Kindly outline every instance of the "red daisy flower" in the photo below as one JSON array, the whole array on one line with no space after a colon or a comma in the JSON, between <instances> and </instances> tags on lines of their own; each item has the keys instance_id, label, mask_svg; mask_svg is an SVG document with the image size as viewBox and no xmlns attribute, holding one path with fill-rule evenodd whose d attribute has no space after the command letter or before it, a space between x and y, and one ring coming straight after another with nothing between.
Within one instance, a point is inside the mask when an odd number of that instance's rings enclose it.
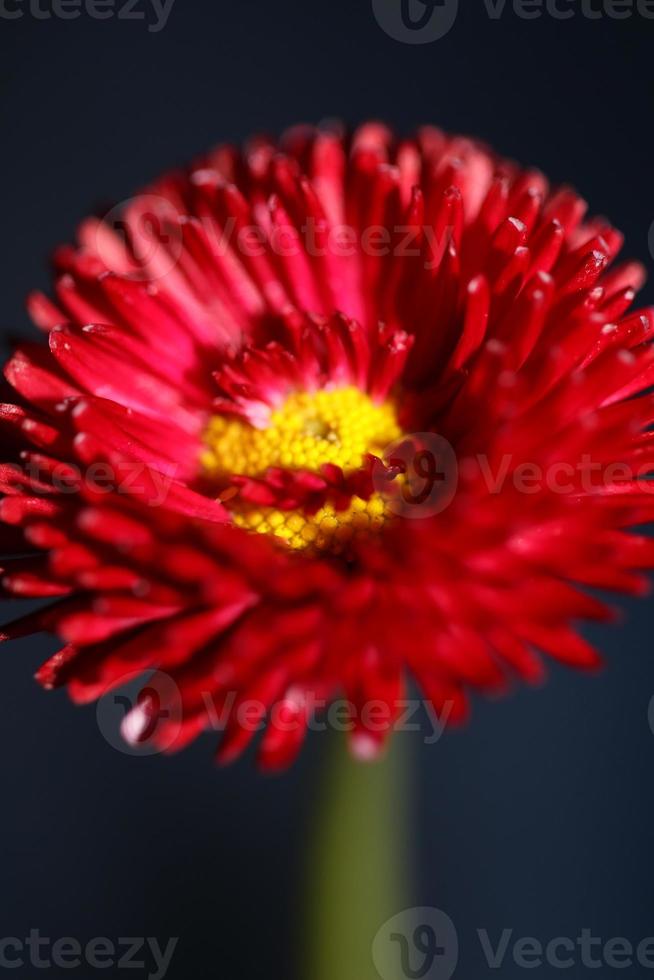
<instances>
[{"instance_id":1,"label":"red daisy flower","mask_svg":"<svg viewBox=\"0 0 654 980\"><path fill-rule=\"evenodd\" d=\"M644 273L637 264L612 265L623 238L603 219L584 220L585 203L569 188L551 192L543 175L499 158L476 142L427 128L402 141L380 124L367 124L347 138L335 129L294 128L278 144L261 137L240 150L226 145L156 183L124 208L119 221L88 219L79 228L79 244L56 252L54 299L32 295L29 309L50 343L22 343L4 371L11 392L0 412L9 447L0 473L0 514L13 556L3 562L5 594L54 597L49 606L6 627L5 638L49 630L66 644L37 674L44 687L66 686L77 703L96 699L135 673L159 670L173 681L140 699L123 726L128 738L144 738L156 714L156 743L170 750L184 745L219 717L225 722L219 757L237 756L266 719L258 757L266 768L288 764L318 704L341 695L351 706L352 747L361 757L376 754L394 724L408 676L415 679L433 709L455 721L465 714L467 689L500 691L515 675L531 682L541 677L543 653L578 667L593 667L598 656L570 623L579 618L605 618L606 609L588 588L641 592L642 570L654 564L654 542L628 529L651 520L654 508L647 478L652 467L652 311L627 313Z\"/></svg>"}]
</instances>

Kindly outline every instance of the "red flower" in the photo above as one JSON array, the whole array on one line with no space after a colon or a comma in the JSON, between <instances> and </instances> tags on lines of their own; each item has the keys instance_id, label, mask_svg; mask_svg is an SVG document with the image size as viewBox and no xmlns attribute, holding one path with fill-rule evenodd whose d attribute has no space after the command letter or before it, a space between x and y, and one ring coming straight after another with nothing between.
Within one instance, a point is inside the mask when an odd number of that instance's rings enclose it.
<instances>
[{"instance_id":1,"label":"red flower","mask_svg":"<svg viewBox=\"0 0 654 980\"><path fill-rule=\"evenodd\" d=\"M65 685L78 703L97 698L132 674L157 668L173 679L182 712L160 712L161 691L142 697L123 727L131 739L143 738L157 712L156 741L165 748L182 747L218 717L227 719L219 757L238 755L274 706L258 753L264 767L284 765L295 755L317 702L341 696L351 703L353 750L368 757L381 746L401 706L405 680L412 675L436 710L456 720L465 713L466 689L501 690L514 674L531 682L541 677L541 652L581 668L595 666L598 656L570 625L577 618L605 618L606 609L587 587L639 592L645 584L639 570L654 565L654 541L628 530L654 516L650 483L653 407L652 312L627 313L644 274L638 264L612 265L623 239L605 220L584 220L585 204L568 188L551 193L543 175L502 160L477 143L428 128L402 142L381 125L368 124L347 139L333 130L295 129L278 144L259 138L242 150L222 146L187 169L165 177L126 207L121 225L89 219L80 226L79 245L55 253L55 298L31 297L31 314L50 342L22 344L5 369L11 393L0 415L10 445L2 468L0 513L15 557L4 562L3 589L13 595L55 597L52 605L5 628L7 638L47 629L66 644L37 675L46 688Z\"/></svg>"}]
</instances>

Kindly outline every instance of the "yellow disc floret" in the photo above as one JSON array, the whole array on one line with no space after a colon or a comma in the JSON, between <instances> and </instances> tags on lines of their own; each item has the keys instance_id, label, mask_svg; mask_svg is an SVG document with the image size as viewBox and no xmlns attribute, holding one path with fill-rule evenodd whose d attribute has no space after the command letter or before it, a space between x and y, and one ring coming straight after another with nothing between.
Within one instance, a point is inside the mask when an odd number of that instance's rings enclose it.
<instances>
[{"instance_id":1,"label":"yellow disc floret","mask_svg":"<svg viewBox=\"0 0 654 980\"><path fill-rule=\"evenodd\" d=\"M268 426L258 429L244 421L216 415L211 421L205 436L206 450L201 460L209 473L259 476L270 467L280 467L318 472L321 465L332 462L347 472L359 467L366 453L379 453L400 435L392 402L377 404L357 388L353 386L331 390L321 390L314 393L298 392L290 395L281 407L271 412Z\"/></svg>"},{"instance_id":2,"label":"yellow disc floret","mask_svg":"<svg viewBox=\"0 0 654 980\"><path fill-rule=\"evenodd\" d=\"M393 403L389 401L378 404L358 388L350 386L311 392L296 392L288 396L281 406L271 411L266 426L257 427L239 418L217 415L211 420L205 434L205 450L201 459L206 472L219 480L234 475L260 477L272 466L318 473L322 465L329 463L339 466L346 474L360 467L366 454L382 455L385 448L401 435ZM253 506L236 497L227 503L238 525L254 532L273 535L293 548L342 553L354 537L378 529L386 519L385 503L380 494L374 494L368 501L353 496L348 509L337 511L329 502L312 516L300 510L283 511L270 507Z\"/></svg>"},{"instance_id":3,"label":"yellow disc floret","mask_svg":"<svg viewBox=\"0 0 654 980\"><path fill-rule=\"evenodd\" d=\"M387 519L386 504L381 494L373 494L367 501L357 497L353 497L347 510L337 511L332 504L327 504L314 514L310 515L298 510L284 511L269 507L240 507L234 514L235 523L239 526L258 533L274 535L295 550L307 549L318 552L325 551L342 554L354 540L366 536L382 527Z\"/></svg>"}]
</instances>

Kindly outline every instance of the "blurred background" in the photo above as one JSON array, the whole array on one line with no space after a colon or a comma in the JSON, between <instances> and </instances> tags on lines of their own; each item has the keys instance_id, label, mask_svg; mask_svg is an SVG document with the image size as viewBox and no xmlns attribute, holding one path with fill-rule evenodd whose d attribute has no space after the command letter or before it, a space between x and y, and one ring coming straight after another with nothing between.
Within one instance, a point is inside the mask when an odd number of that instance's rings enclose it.
<instances>
[{"instance_id":1,"label":"blurred background","mask_svg":"<svg viewBox=\"0 0 654 980\"><path fill-rule=\"evenodd\" d=\"M575 1L571 19L518 17L509 0L494 20L481 0L466 0L446 36L426 44L406 44L384 31L369 1L175 0L163 25L148 0L134 6L146 19L42 18L48 0L7 0L0 13L0 113L5 136L0 189L3 250L0 322L4 335L30 331L22 300L29 288L47 286L47 255L57 243L71 239L77 221L103 201L121 200L161 171L222 140L241 140L254 131L277 132L292 123L339 116L351 123L378 116L404 131L424 122L483 137L503 153L575 185L592 205L627 233L627 253L652 265L647 243L654 212L651 123L653 23L634 10L624 19L586 16ZM32 928L49 937L180 937L168 975L173 980L196 978L290 980L297 975L298 898L313 869L301 854L321 806L320 771L327 749L323 735L311 735L298 763L284 777L257 776L249 756L228 770L212 765L213 737L203 738L181 756L139 758L119 751L102 735L94 708L72 709L63 693L45 695L31 674L57 645L41 637L1 648L0 761L4 790L0 818L0 934L25 938ZM603 939L626 937L635 943L654 933L651 829L654 804L654 738L647 717L654 690L653 605L647 600L624 602L625 620L618 628L591 628L586 633L605 650L608 670L592 679L553 667L547 687L517 692L501 704L478 703L470 726L427 747L417 735L403 738L415 799L406 846L416 882L410 904L443 909L456 925L460 944L457 978L480 980L488 973L476 930L487 929L495 945L503 928L546 942L554 936L578 937L584 927ZM524 974L508 955L500 974L507 980ZM391 799L386 805L391 821L405 803ZM559 975L554 967L542 966L539 976Z\"/></svg>"}]
</instances>

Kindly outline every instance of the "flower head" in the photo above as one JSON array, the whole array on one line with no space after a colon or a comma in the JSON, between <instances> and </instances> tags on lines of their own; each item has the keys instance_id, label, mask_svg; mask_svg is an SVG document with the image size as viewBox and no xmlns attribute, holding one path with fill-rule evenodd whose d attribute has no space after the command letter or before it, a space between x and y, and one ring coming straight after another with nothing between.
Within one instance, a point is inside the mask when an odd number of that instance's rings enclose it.
<instances>
[{"instance_id":1,"label":"flower head","mask_svg":"<svg viewBox=\"0 0 654 980\"><path fill-rule=\"evenodd\" d=\"M37 674L46 688L65 685L78 703L96 699L137 672L163 671L179 698L179 711L163 711L151 685L125 721L124 733L138 742L157 714L155 738L166 749L182 747L220 717L222 760L238 756L260 726L243 723L243 705L268 721L258 751L264 767L285 766L297 752L316 706L342 696L351 706L352 749L363 757L377 754L401 709L406 678L413 677L434 709L454 721L465 716L468 690L498 691L516 677L533 682L542 676L542 653L578 667L595 667L598 656L571 624L608 614L590 588L641 592L642 570L654 565L654 542L630 529L652 519L653 399L652 311L628 312L644 273L636 263L613 264L623 239L605 220L585 219L585 203L570 189L551 191L543 175L499 158L478 143L428 128L402 141L380 124L367 124L348 137L335 129L294 128L277 143L260 137L241 150L226 145L155 184L120 211L120 221L88 219L80 227L78 244L56 252L54 298L32 295L29 310L49 342L22 344L5 369L8 391L0 416L8 447L0 474L0 514L13 556L3 562L5 593L52 598L53 603L5 628L7 638L46 629L65 645ZM375 724L364 708L376 703Z\"/></svg>"}]
</instances>

